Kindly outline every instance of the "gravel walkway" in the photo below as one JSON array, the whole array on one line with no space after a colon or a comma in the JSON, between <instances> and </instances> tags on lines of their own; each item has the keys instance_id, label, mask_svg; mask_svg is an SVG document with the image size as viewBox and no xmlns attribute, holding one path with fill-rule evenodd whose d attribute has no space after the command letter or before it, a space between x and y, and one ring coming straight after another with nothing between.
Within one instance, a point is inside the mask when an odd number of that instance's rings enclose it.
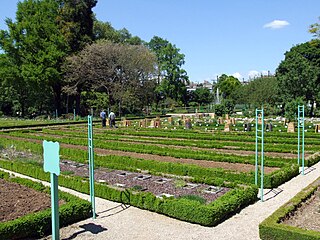
<instances>
[{"instance_id":1,"label":"gravel walkway","mask_svg":"<svg viewBox=\"0 0 320 240\"><path fill-rule=\"evenodd\" d=\"M239 213L215 227L205 227L198 225L184 222L158 214L133 207L127 207L118 203L96 198L96 209L98 216L96 220L90 219L71 225L60 230L60 240L67 240L75 239L88 240L133 240L137 239L142 240L190 240L188 239L199 240L207 239L214 240L255 240L259 239L259 234L258 225L278 208L289 200L305 187L317 179L320 175L320 162L310 168L306 168L304 176L300 175L276 189L270 190L265 190L264 202L258 202L245 208ZM89 200L89 196L74 191L66 188L60 187L61 190L71 193L85 199ZM52 239L48 237L44 239ZM0 169L4 171L8 170ZM14 174L20 176L20 174Z\"/></svg>"}]
</instances>

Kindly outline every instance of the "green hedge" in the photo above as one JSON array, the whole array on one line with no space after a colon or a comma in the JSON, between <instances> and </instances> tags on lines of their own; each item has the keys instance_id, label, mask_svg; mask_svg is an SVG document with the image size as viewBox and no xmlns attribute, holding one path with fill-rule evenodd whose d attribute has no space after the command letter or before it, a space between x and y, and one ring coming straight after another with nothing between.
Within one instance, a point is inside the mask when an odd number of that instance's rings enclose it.
<instances>
[{"instance_id":1,"label":"green hedge","mask_svg":"<svg viewBox=\"0 0 320 240\"><path fill-rule=\"evenodd\" d=\"M189 164L184 164L141 159L129 157L109 155L107 156L99 156L95 154L95 163L97 167L104 167L121 170L136 171L139 169L147 170L155 174L163 173L172 174L183 176L189 176L195 178L199 182L221 185L219 184L225 181L249 184L254 184L254 172L238 172L215 168L207 168ZM285 164L282 168L269 174L266 174L264 178L265 183L264 184L266 188L273 188L278 186L299 174L299 170L297 164ZM0 140L0 144L5 145L14 145L19 150L29 149L35 153L41 155L43 150L42 149L42 144L25 141L1 138ZM87 163L87 151L78 149L66 148L62 148L61 151L62 158L83 163Z\"/></svg>"},{"instance_id":2,"label":"green hedge","mask_svg":"<svg viewBox=\"0 0 320 240\"><path fill-rule=\"evenodd\" d=\"M15 239L35 237L41 237L45 235L51 233L51 208L35 213L31 213L19 218L9 221L0 223L0 239ZM59 191L59 198L64 200L67 202L59 207L59 211L60 227L66 226L90 217L91 213L91 206L90 202L86 201L64 192ZM30 180L16 177L9 177L9 174L0 171L0 177L8 181L15 182L33 189L50 194L50 189L44 186L40 183L34 182Z\"/></svg>"},{"instance_id":3,"label":"green hedge","mask_svg":"<svg viewBox=\"0 0 320 240\"><path fill-rule=\"evenodd\" d=\"M96 197L100 197L106 199L127 204L166 215L175 218L182 220L207 226L212 226L216 225L225 219L246 206L255 202L257 198L258 188L254 186L242 187L236 188L231 190L215 201L206 205L191 200L183 199L168 198L160 199L151 193L145 192L136 192L129 190L123 190L111 187L107 185L95 183L95 193ZM14 162L0 161L0 167L1 167L15 171L40 179L48 181L49 175L43 172L41 168L33 165ZM79 177L74 177L59 175L59 185L87 194L89 193L89 181Z\"/></svg>"},{"instance_id":4,"label":"green hedge","mask_svg":"<svg viewBox=\"0 0 320 240\"><path fill-rule=\"evenodd\" d=\"M263 240L313 240L320 239L320 233L316 231L302 229L300 228L287 225L280 222L301 206L301 204L313 195L319 186L320 178L313 183L304 189L288 202L281 207L275 212L261 223L259 226L259 230L260 238Z\"/></svg>"}]
</instances>

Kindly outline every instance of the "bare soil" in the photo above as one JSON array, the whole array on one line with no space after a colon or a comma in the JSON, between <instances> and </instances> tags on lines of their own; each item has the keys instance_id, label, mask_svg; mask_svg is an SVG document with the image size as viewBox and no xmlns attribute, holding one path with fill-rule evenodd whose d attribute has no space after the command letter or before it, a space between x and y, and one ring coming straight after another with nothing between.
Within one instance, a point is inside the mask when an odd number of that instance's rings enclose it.
<instances>
[{"instance_id":1,"label":"bare soil","mask_svg":"<svg viewBox=\"0 0 320 240\"><path fill-rule=\"evenodd\" d=\"M175 178L172 176L156 176L152 175L147 172L143 172L139 173L126 171L105 169L106 168L95 169L95 181L102 184L106 184L110 186L121 190L130 189L136 191L141 191L150 192L157 196L164 194L170 194L166 196L181 197L187 195L196 195L205 199L207 203L214 201L217 198L223 195L230 190L229 188L212 186L205 184L196 184L189 182L187 177L183 178ZM88 164L81 164L70 161L62 161L60 167L62 172L68 172L73 175L84 177L88 177ZM206 192L210 187L212 191Z\"/></svg>"},{"instance_id":2,"label":"bare soil","mask_svg":"<svg viewBox=\"0 0 320 240\"><path fill-rule=\"evenodd\" d=\"M27 214L36 212L44 210L51 207L51 200L50 195L43 193L19 184L7 181L3 179L0 179L0 222L3 222L16 219Z\"/></svg>"},{"instance_id":3,"label":"bare soil","mask_svg":"<svg viewBox=\"0 0 320 240\"><path fill-rule=\"evenodd\" d=\"M302 206L297 209L292 215L283 221L284 224L297 227L304 229L318 231L320 235L320 188L318 188L318 189L312 197L302 204Z\"/></svg>"}]
</instances>

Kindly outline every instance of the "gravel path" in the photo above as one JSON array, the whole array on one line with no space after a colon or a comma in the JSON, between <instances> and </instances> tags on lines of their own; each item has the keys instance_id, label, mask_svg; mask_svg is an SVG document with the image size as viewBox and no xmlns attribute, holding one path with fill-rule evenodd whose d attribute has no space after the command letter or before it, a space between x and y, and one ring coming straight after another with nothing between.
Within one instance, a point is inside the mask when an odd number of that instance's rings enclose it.
<instances>
[{"instance_id":1,"label":"gravel path","mask_svg":"<svg viewBox=\"0 0 320 240\"><path fill-rule=\"evenodd\" d=\"M305 176L300 175L276 189L270 190L265 190L264 202L260 201L244 209L239 213L215 227L206 227L181 221L158 214L133 207L128 207L121 204L98 198L96 198L96 209L98 216L96 220L90 219L71 225L60 230L60 240L67 240L75 239L88 240L133 240L137 239L142 240L167 240L171 239L176 240L201 240L205 239L216 240L255 240L259 239L258 225L278 208L289 200L305 187L317 179L320 175L320 162L310 168L305 169ZM85 199L89 200L89 196L61 187L61 190L66 191ZM44 239L52 239L48 237ZM14 174L20 176L20 174Z\"/></svg>"}]
</instances>

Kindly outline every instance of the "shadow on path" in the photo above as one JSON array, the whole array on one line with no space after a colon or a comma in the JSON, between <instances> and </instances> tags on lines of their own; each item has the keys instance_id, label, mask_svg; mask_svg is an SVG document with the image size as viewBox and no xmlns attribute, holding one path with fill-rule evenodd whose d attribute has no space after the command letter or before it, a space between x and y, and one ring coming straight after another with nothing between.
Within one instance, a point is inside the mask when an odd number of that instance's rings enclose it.
<instances>
[{"instance_id":1,"label":"shadow on path","mask_svg":"<svg viewBox=\"0 0 320 240\"><path fill-rule=\"evenodd\" d=\"M271 189L265 193L264 194L264 199L262 200L267 201L271 199L274 198L282 192L283 192L283 190L279 188L275 188Z\"/></svg>"},{"instance_id":2,"label":"shadow on path","mask_svg":"<svg viewBox=\"0 0 320 240\"><path fill-rule=\"evenodd\" d=\"M312 167L305 167L304 170L304 175L306 175L310 173L315 170L316 170L316 168L311 166ZM299 173L302 174L302 170L301 169Z\"/></svg>"},{"instance_id":3,"label":"shadow on path","mask_svg":"<svg viewBox=\"0 0 320 240\"><path fill-rule=\"evenodd\" d=\"M85 224L78 226L81 228L83 228L83 230L81 230L72 234L70 237L62 239L65 240L70 240L74 239L79 235L86 232L89 232L96 235L97 234L102 232L108 230L108 229L101 226L102 225L97 225L93 223L87 223L89 224Z\"/></svg>"},{"instance_id":4,"label":"shadow on path","mask_svg":"<svg viewBox=\"0 0 320 240\"><path fill-rule=\"evenodd\" d=\"M121 204L117 206L106 210L98 213L100 216L99 218L104 218L112 216L121 212L129 208L131 206L129 205ZM116 210L117 208L117 211L115 211L107 215L101 216L102 215L100 214L106 213L113 210Z\"/></svg>"}]
</instances>

